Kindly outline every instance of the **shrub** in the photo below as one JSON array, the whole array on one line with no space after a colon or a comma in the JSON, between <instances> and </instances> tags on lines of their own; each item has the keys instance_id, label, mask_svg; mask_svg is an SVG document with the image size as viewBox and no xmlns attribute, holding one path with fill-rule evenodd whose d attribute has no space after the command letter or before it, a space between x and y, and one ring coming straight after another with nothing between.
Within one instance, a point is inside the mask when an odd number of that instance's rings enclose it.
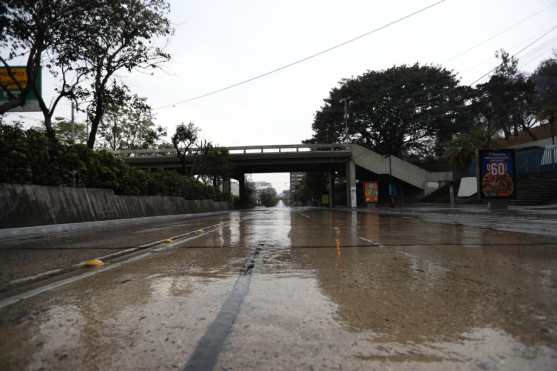
<instances>
[{"instance_id":1,"label":"shrub","mask_svg":"<svg viewBox=\"0 0 557 371\"><path fill-rule=\"evenodd\" d=\"M166 171L148 172L132 168L106 150L92 151L82 144L70 145L63 145L57 142L52 142L41 132L35 129L23 130L17 126L0 125L0 155L3 160L3 165L0 169L0 183L33 184L55 186L68 186L113 189L117 194L134 195L154 195L179 196L188 199L202 199L225 200L230 195L225 195L214 188L175 171Z\"/></svg>"}]
</instances>

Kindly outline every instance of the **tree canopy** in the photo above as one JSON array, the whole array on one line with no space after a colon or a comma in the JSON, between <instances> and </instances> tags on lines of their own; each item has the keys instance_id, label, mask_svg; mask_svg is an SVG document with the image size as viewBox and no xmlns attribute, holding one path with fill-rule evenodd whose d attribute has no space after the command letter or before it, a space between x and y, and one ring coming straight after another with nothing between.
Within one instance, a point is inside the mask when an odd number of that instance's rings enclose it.
<instances>
[{"instance_id":1,"label":"tree canopy","mask_svg":"<svg viewBox=\"0 0 557 371\"><path fill-rule=\"evenodd\" d=\"M200 133L201 129L191 122L186 125L183 123L177 126L175 134L172 137L172 143L178 157L182 164L182 171L186 174L200 178L212 178L216 187L216 177L227 177L231 171L231 166L229 160L228 152L220 148L216 147L209 141L200 139Z\"/></svg>"},{"instance_id":2,"label":"tree canopy","mask_svg":"<svg viewBox=\"0 0 557 371\"><path fill-rule=\"evenodd\" d=\"M429 152L439 150L439 143L449 137L465 125L464 114L470 93L469 89L458 86L458 80L452 72L440 67L415 64L411 66L397 66L381 71L369 71L354 78L342 80L339 86L332 89L322 108L316 113L313 125L314 135L312 139L317 142L332 142L346 141L362 145L382 154L391 154L404 157L415 156L423 156ZM345 104L344 99L348 99L350 104Z\"/></svg>"},{"instance_id":3,"label":"tree canopy","mask_svg":"<svg viewBox=\"0 0 557 371\"><path fill-rule=\"evenodd\" d=\"M99 129L99 134L102 146L113 150L136 149L143 149L156 146L166 134L166 130L162 127L155 124L153 114L150 106L146 103L146 98L140 97L136 94L131 94L127 86L123 85L113 84L109 95L110 99L106 105L106 111L100 124Z\"/></svg>"},{"instance_id":4,"label":"tree canopy","mask_svg":"<svg viewBox=\"0 0 557 371\"><path fill-rule=\"evenodd\" d=\"M137 69L150 69L169 59L169 55L156 45L157 39L173 32L168 19L169 6L167 0L93 0L89 1L73 0L5 0L0 6L0 63L9 70L22 58L26 58L26 63L29 83L25 87L8 91L9 101L0 105L0 114L24 104L28 91L33 90L38 98L47 134L51 139L55 140L55 131L52 125L53 114L61 98L86 102L90 130L87 142L89 149L94 147L98 130L111 99L110 94L115 91L110 88L116 79L115 73L122 70L130 72ZM41 65L59 81L54 100L48 105L35 83ZM0 86L4 91L8 92L6 86Z\"/></svg>"},{"instance_id":5,"label":"tree canopy","mask_svg":"<svg viewBox=\"0 0 557 371\"><path fill-rule=\"evenodd\" d=\"M262 205L266 207L273 207L277 205L279 200L277 193L275 189L271 187L264 189L260 191L258 195Z\"/></svg>"},{"instance_id":6,"label":"tree canopy","mask_svg":"<svg viewBox=\"0 0 557 371\"><path fill-rule=\"evenodd\" d=\"M529 129L537 122L534 110L534 85L531 79L518 71L518 60L503 50L496 53L501 62L488 82L477 86L474 103L477 108L476 113L481 115L480 119L486 127L487 131L492 133L501 132L506 139L523 131L529 132L533 136Z\"/></svg>"},{"instance_id":7,"label":"tree canopy","mask_svg":"<svg viewBox=\"0 0 557 371\"><path fill-rule=\"evenodd\" d=\"M557 57L543 61L531 77L535 87L535 101L537 114L539 119L548 121L551 126L553 136L556 136L555 123L557 116Z\"/></svg>"},{"instance_id":8,"label":"tree canopy","mask_svg":"<svg viewBox=\"0 0 557 371\"><path fill-rule=\"evenodd\" d=\"M518 60L503 50L495 53L501 62L488 81L473 87L460 84L454 73L438 66L416 64L396 66L380 71L368 71L359 76L343 80L331 90L322 107L316 112L312 126L314 134L308 141L321 143L342 142L357 143L385 155L394 155L412 160L451 158L460 164L470 157L478 146L489 147L497 139L508 139L525 131L533 140L537 140L531 128L542 123L550 123L553 129L557 112L557 59L553 58L542 62L536 71L530 77L518 70Z\"/></svg>"}]
</instances>

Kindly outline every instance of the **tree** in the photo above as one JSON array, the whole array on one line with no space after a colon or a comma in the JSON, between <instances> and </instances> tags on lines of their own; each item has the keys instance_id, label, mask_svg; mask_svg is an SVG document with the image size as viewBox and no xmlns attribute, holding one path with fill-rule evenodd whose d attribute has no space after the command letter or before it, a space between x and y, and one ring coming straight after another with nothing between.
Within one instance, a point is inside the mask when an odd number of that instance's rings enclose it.
<instances>
[{"instance_id":1,"label":"tree","mask_svg":"<svg viewBox=\"0 0 557 371\"><path fill-rule=\"evenodd\" d=\"M481 115L485 126L490 130L498 131L508 140L512 135L517 136L522 131L528 132L532 139L537 139L529 128L537 123L534 108L534 83L518 70L518 60L505 51L501 50L496 53L501 62L487 83L478 85L476 98L474 104L477 108L477 113Z\"/></svg>"},{"instance_id":2,"label":"tree","mask_svg":"<svg viewBox=\"0 0 557 371\"><path fill-rule=\"evenodd\" d=\"M534 73L531 79L535 86L536 111L539 119L548 121L551 126L552 137L556 136L555 122L557 115L557 56L554 58L543 61Z\"/></svg>"},{"instance_id":3,"label":"tree","mask_svg":"<svg viewBox=\"0 0 557 371\"><path fill-rule=\"evenodd\" d=\"M259 198L261 202L261 204L265 206L266 207L272 207L276 206L279 200L277 194L276 190L274 188L270 187L262 190L259 193Z\"/></svg>"},{"instance_id":4,"label":"tree","mask_svg":"<svg viewBox=\"0 0 557 371\"><path fill-rule=\"evenodd\" d=\"M85 37L78 51L80 57L87 65L91 75L90 98L90 104L87 112L91 127L87 144L89 148L93 148L95 143L97 131L105 113L109 94L109 87L115 73L121 70L131 71L138 68L143 69L154 68L160 63L168 60L170 56L159 48L153 45L155 38L170 34L172 30L167 15L169 8L167 0L98 0L104 5L87 14L84 20Z\"/></svg>"},{"instance_id":5,"label":"tree","mask_svg":"<svg viewBox=\"0 0 557 371\"><path fill-rule=\"evenodd\" d=\"M537 139L530 129L538 122L535 115L534 106L535 89L533 82L518 70L518 60L504 50L499 50L495 55L502 61L486 84L477 85L477 98L474 103L486 126L491 130L497 131L507 139L518 135L523 131L528 133L533 140Z\"/></svg>"},{"instance_id":6,"label":"tree","mask_svg":"<svg viewBox=\"0 0 557 371\"><path fill-rule=\"evenodd\" d=\"M87 125L84 123L80 123L76 122L72 123L65 120L55 121L54 126L53 126L56 134L56 138L63 144L67 145L80 144L85 144L87 139Z\"/></svg>"},{"instance_id":7,"label":"tree","mask_svg":"<svg viewBox=\"0 0 557 371\"><path fill-rule=\"evenodd\" d=\"M8 96L8 102L0 104L0 115L11 109L24 105L27 96L32 91L37 98L44 117L44 123L47 135L51 140L55 140L55 133L52 123L52 117L58 103L63 97L71 98L76 96L75 92L85 72L72 64L76 56L68 57L71 53L59 54L60 50L74 49L75 45L74 40L79 33L76 29L79 25L78 15L86 13L96 5L94 1L88 2L73 0L5 0L0 6L0 63L6 68L12 80L0 85L0 89ZM50 105L47 105L36 84L42 64L57 77L62 76L62 85L56 89L57 95ZM13 67L22 57L26 60L27 84L22 86L15 78Z\"/></svg>"},{"instance_id":8,"label":"tree","mask_svg":"<svg viewBox=\"0 0 557 371\"><path fill-rule=\"evenodd\" d=\"M182 170L184 174L194 177L207 183L211 182L213 187L217 188L219 179L230 177L231 168L228 151L222 148L215 147L212 143L206 140L200 140L199 137L200 128L191 122L187 125L183 124L177 125L176 132L172 137L172 143L178 157L182 165Z\"/></svg>"},{"instance_id":9,"label":"tree","mask_svg":"<svg viewBox=\"0 0 557 371\"><path fill-rule=\"evenodd\" d=\"M403 157L417 156L422 157L441 152L442 144L451 138L452 134L464 129L467 124L463 114L470 96L470 88L458 87L458 81L453 73L440 67L416 65L410 66L397 66L381 71L369 71L355 78L342 80L339 86L332 89L324 105L316 114L313 124L314 135L313 142L337 142L346 141L362 145L382 154L391 154ZM346 105L342 103L343 98L349 99L352 103ZM346 120L348 131L344 130ZM349 111L345 117L345 108Z\"/></svg>"},{"instance_id":10,"label":"tree","mask_svg":"<svg viewBox=\"0 0 557 371\"><path fill-rule=\"evenodd\" d=\"M493 133L491 133L482 127L475 127L467 133L461 133L455 136L447 143L444 155L456 169L460 169L464 168L468 165L469 161L475 158L478 150L480 149L491 148Z\"/></svg>"},{"instance_id":11,"label":"tree","mask_svg":"<svg viewBox=\"0 0 557 371\"><path fill-rule=\"evenodd\" d=\"M8 68L19 58L27 57L28 85L10 89L5 86L1 87L10 98L7 103L0 105L0 114L25 103L25 98L31 89L37 96L48 136L55 141L55 132L52 126L52 117L59 101L64 98L72 100L89 100L89 106L87 112L91 127L87 143L90 149L94 147L97 131L109 101L110 87L117 71L125 70L129 72L138 68L150 69L169 58L168 54L154 46L155 38L170 34L171 28L167 16L169 8L166 0L11 0L5 0L0 6L0 47L2 51L0 62ZM50 105L46 104L36 85L37 77L42 63L51 74L61 80L61 84L56 90L57 95ZM82 85L85 78L90 81L89 87Z\"/></svg>"},{"instance_id":12,"label":"tree","mask_svg":"<svg viewBox=\"0 0 557 371\"><path fill-rule=\"evenodd\" d=\"M201 140L196 145L196 150L190 154L191 170L191 174L195 175L199 178L205 178L204 180L210 180L215 188L218 186L218 179L228 177L231 170L228 151L224 149L216 147L210 142L206 140Z\"/></svg>"},{"instance_id":13,"label":"tree","mask_svg":"<svg viewBox=\"0 0 557 371\"><path fill-rule=\"evenodd\" d=\"M177 156L180 160L182 164L182 169L185 174L191 174L187 166L188 155L190 155L195 148L198 138L200 130L193 122L187 123L187 125L183 123L177 126L175 134L172 137L172 143L177 154Z\"/></svg>"},{"instance_id":14,"label":"tree","mask_svg":"<svg viewBox=\"0 0 557 371\"><path fill-rule=\"evenodd\" d=\"M166 136L166 131L163 127L155 125L151 108L146 102L146 98L139 97L137 94L131 94L127 86L114 83L109 94L110 100L107 101L107 105L106 112L99 127L99 135L102 139L104 145L113 150L134 149L143 149L155 147L162 137Z\"/></svg>"}]
</instances>

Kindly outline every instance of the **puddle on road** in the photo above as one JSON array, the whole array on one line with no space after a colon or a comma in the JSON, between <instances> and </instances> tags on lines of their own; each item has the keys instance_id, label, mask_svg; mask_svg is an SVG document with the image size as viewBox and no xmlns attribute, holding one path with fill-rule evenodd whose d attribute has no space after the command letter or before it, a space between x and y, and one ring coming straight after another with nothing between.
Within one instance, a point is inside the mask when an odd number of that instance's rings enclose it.
<instances>
[{"instance_id":1,"label":"puddle on road","mask_svg":"<svg viewBox=\"0 0 557 371\"><path fill-rule=\"evenodd\" d=\"M289 241L264 246L261 266L256 266L256 277L219 366L258 369L270 365L276 368L291 369L307 366L322 369L350 368L359 369L383 369L387 365L400 369L444 370L457 368L485 370L554 370L557 366L557 291L554 241L536 237L456 226L425 224L414 220L404 221L367 214L321 213L306 211L310 219L282 214L278 217L282 225L277 231L288 231ZM379 245L370 246L357 239L362 234ZM236 354L255 354L238 360Z\"/></svg>"},{"instance_id":2,"label":"puddle on road","mask_svg":"<svg viewBox=\"0 0 557 371\"><path fill-rule=\"evenodd\" d=\"M0 370L46 369L69 370L127 369L181 369L208 325L216 316L242 265L231 263L244 252L240 248L209 256L202 251L181 249L160 254L93 277L44 296L34 298L4 310L0 322Z\"/></svg>"},{"instance_id":3,"label":"puddle on road","mask_svg":"<svg viewBox=\"0 0 557 371\"><path fill-rule=\"evenodd\" d=\"M557 351L548 345L526 344L505 331L490 327L476 328L472 327L454 336L427 336L403 337L395 336L382 326L368 326L356 328L349 323L354 320L341 307L351 303L337 303L323 291L316 276L309 271L304 270L288 274L256 273L252 285L232 334L226 341L225 352L221 354L216 369L226 368L248 370L267 369L321 369L325 370L350 369L382 370L386 369L409 370L440 370L455 369L478 370L553 370L557 360ZM367 300L372 307L375 300Z\"/></svg>"}]
</instances>

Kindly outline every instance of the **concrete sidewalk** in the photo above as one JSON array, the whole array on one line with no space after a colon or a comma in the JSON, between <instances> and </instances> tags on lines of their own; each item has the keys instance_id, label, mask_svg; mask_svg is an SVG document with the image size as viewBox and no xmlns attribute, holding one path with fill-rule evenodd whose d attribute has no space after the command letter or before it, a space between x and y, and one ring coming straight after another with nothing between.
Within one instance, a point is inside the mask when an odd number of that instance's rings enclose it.
<instances>
[{"instance_id":1,"label":"concrete sidewalk","mask_svg":"<svg viewBox=\"0 0 557 371\"><path fill-rule=\"evenodd\" d=\"M427 204L418 204L410 206L392 208L388 207L360 208L354 210L359 212L372 213L383 215L412 216L428 222L447 224L454 224L505 231L536 234L557 237L557 205L537 206L510 206L508 210L489 211L486 205L459 205L454 208L445 205ZM354 209L343 208L344 211L353 211Z\"/></svg>"}]
</instances>

